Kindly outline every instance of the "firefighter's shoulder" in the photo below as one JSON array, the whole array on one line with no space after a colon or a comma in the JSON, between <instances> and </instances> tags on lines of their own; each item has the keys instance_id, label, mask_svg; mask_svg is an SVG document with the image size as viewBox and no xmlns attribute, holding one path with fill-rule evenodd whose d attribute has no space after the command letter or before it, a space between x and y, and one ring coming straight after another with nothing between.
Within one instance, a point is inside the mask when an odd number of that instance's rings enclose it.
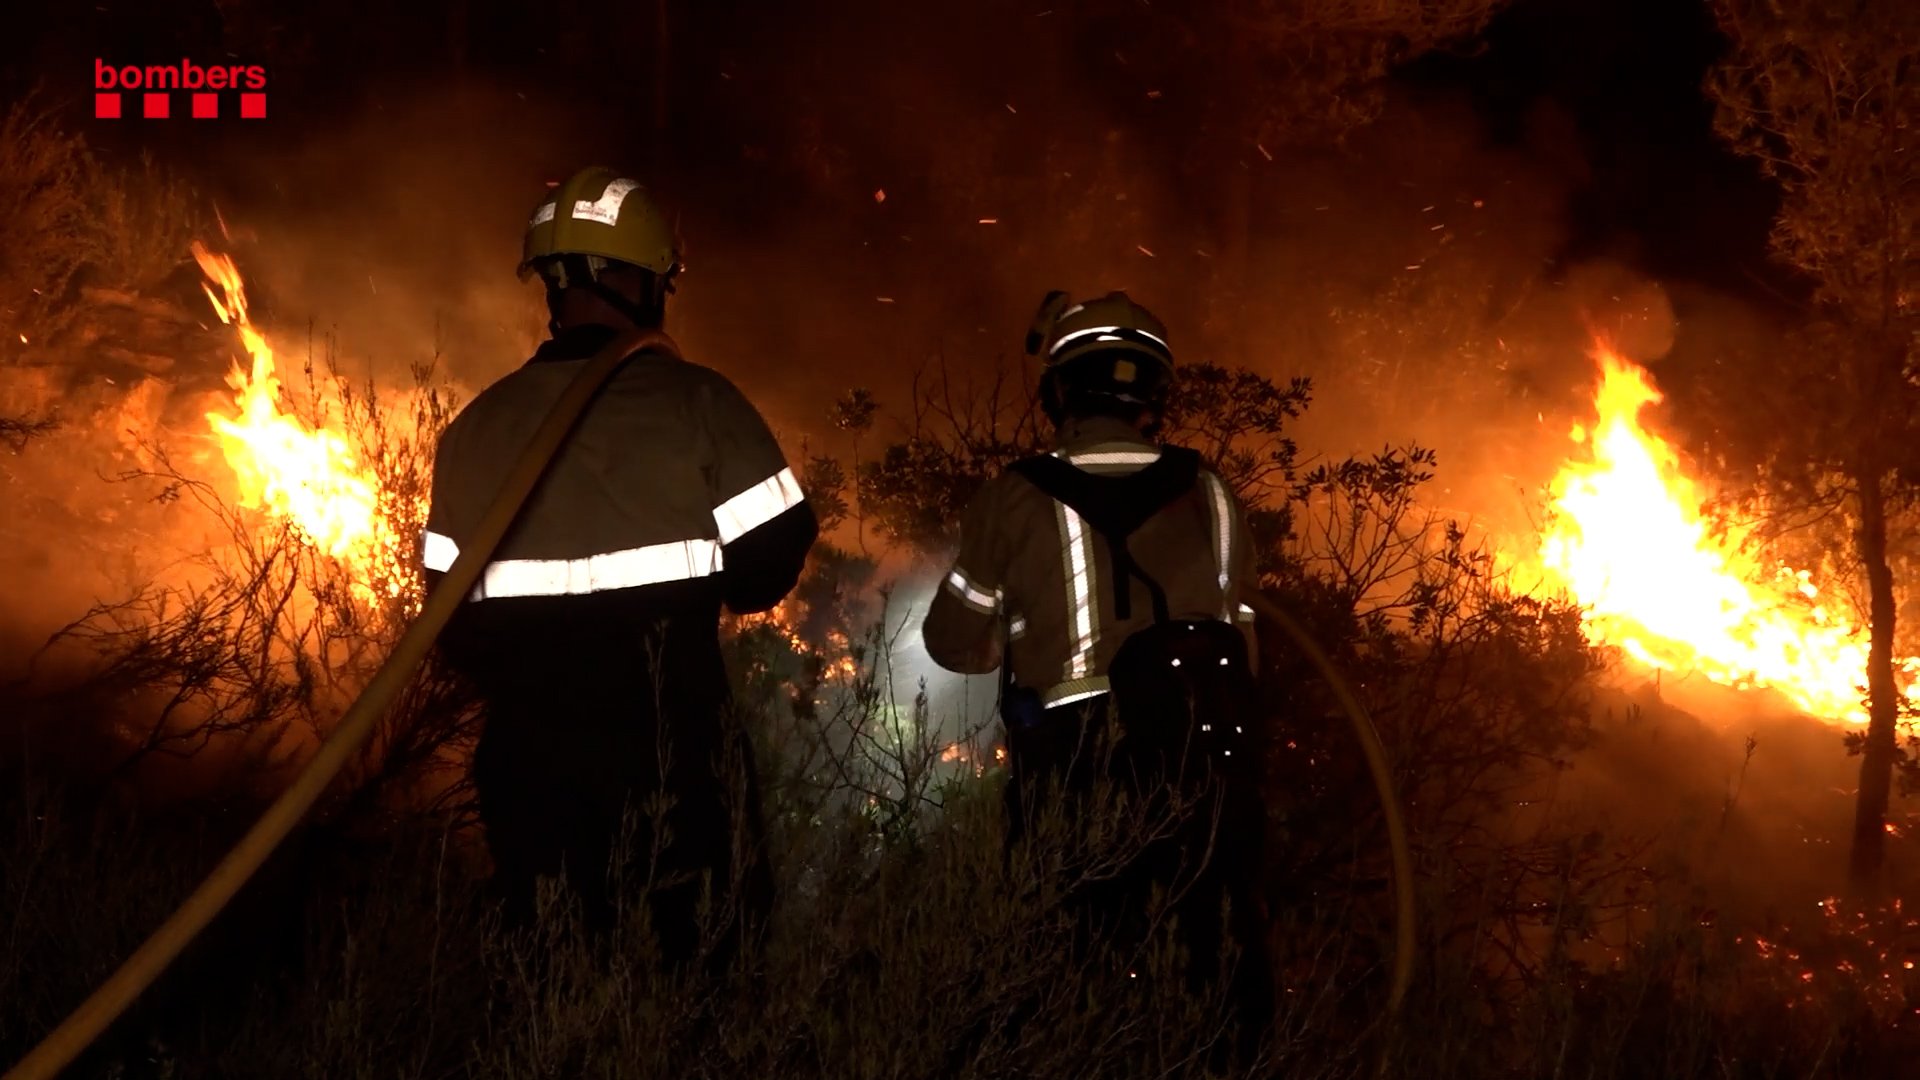
<instances>
[{"instance_id":1,"label":"firefighter's shoulder","mask_svg":"<svg viewBox=\"0 0 1920 1080\"><path fill-rule=\"evenodd\" d=\"M488 426L488 418L512 409L517 396L516 387L512 385L514 372L490 383L460 405L439 434L439 444L443 449L457 444L465 438L467 432Z\"/></svg>"},{"instance_id":2,"label":"firefighter's shoulder","mask_svg":"<svg viewBox=\"0 0 1920 1080\"><path fill-rule=\"evenodd\" d=\"M966 504L969 513L977 515L989 515L1013 502L1036 497L1043 500L1047 498L1025 478L1012 471L1002 471L983 480L974 491Z\"/></svg>"},{"instance_id":3,"label":"firefighter's shoulder","mask_svg":"<svg viewBox=\"0 0 1920 1080\"><path fill-rule=\"evenodd\" d=\"M683 357L663 355L648 355L641 361L630 364L622 372L624 383L637 389L680 396L722 412L744 410L757 412L749 398L728 376L713 368Z\"/></svg>"}]
</instances>

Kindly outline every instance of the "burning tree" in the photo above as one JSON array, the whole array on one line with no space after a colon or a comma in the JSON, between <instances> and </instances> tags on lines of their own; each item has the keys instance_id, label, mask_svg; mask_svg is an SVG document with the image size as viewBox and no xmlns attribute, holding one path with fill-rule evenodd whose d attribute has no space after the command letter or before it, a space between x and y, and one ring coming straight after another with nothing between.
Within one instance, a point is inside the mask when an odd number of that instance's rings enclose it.
<instances>
[{"instance_id":1,"label":"burning tree","mask_svg":"<svg viewBox=\"0 0 1920 1080\"><path fill-rule=\"evenodd\" d=\"M1782 196L1771 239L1778 259L1811 279L1814 301L1791 344L1726 374L1729 410L1754 422L1729 451L1745 457L1776 521L1807 522L1840 511L1852 517L1847 545L1866 583L1871 641L1866 667L1870 722L1855 747L1863 757L1849 872L1856 891L1872 892L1883 870L1887 811L1895 763L1902 757L1897 736L1902 699L1896 676L1896 582L1889 524L1920 495L1914 452L1920 379L1914 369L1915 304L1920 294L1920 164L1915 161L1915 125L1920 122L1920 15L1904 4L1871 0L1715 0L1714 11L1733 48L1707 81L1721 135L1778 182Z\"/></svg>"}]
</instances>

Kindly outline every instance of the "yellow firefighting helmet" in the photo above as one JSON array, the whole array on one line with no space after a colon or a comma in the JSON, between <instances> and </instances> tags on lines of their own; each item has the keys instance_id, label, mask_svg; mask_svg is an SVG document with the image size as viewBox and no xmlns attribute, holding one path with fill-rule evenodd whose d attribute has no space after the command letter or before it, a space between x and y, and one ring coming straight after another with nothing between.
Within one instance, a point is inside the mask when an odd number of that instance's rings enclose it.
<instances>
[{"instance_id":1,"label":"yellow firefighting helmet","mask_svg":"<svg viewBox=\"0 0 1920 1080\"><path fill-rule=\"evenodd\" d=\"M1119 290L1098 299L1073 304L1065 292L1050 292L1042 304L1026 339L1027 353L1041 357L1045 365L1041 383L1043 405L1058 424L1070 398L1085 396L1109 398L1159 411L1175 371L1166 328L1157 317Z\"/></svg>"},{"instance_id":2,"label":"yellow firefighting helmet","mask_svg":"<svg viewBox=\"0 0 1920 1080\"><path fill-rule=\"evenodd\" d=\"M681 269L681 255L675 226L639 182L608 168L595 166L581 170L556 186L533 211L526 231L519 273L523 279L533 274L540 263L556 256L581 255L625 262L668 278Z\"/></svg>"}]
</instances>

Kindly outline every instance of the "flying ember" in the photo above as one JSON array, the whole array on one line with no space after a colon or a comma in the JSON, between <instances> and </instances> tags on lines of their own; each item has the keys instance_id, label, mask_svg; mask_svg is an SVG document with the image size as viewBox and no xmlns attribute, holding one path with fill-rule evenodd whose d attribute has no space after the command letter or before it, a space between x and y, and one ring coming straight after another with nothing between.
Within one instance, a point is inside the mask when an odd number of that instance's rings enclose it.
<instances>
[{"instance_id":1,"label":"flying ember","mask_svg":"<svg viewBox=\"0 0 1920 1080\"><path fill-rule=\"evenodd\" d=\"M345 565L357 593L367 601L382 593L397 597L405 547L382 513L380 485L374 472L360 462L344 435L309 423L281 409L282 394L271 344L249 321L243 281L232 259L194 243L193 255L211 283L202 285L221 321L237 329L249 362L236 361L226 380L234 391L234 414L208 413L207 418L238 481L239 504L291 525L305 543Z\"/></svg>"},{"instance_id":2,"label":"flying ember","mask_svg":"<svg viewBox=\"0 0 1920 1080\"><path fill-rule=\"evenodd\" d=\"M1698 672L1727 686L1774 688L1812 715L1861 725L1868 719L1862 703L1868 647L1865 629L1839 602L1823 600L1806 571L1771 566L1732 536L1716 530L1701 511L1705 495L1682 470L1673 448L1640 426L1639 412L1662 398L1645 370L1602 348L1594 425L1576 427L1570 437L1581 448L1552 482L1552 508L1539 553L1550 583L1566 589L1584 609L1588 636L1661 671Z\"/></svg>"}]
</instances>

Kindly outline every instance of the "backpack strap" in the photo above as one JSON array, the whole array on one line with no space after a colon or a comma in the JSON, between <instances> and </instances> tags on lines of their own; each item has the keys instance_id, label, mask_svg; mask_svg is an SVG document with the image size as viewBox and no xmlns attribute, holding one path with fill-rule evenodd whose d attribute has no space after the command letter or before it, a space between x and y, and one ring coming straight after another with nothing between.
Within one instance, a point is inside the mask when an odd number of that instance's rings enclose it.
<instances>
[{"instance_id":1,"label":"backpack strap","mask_svg":"<svg viewBox=\"0 0 1920 1080\"><path fill-rule=\"evenodd\" d=\"M1110 476L1088 473L1053 455L1041 455L1018 460L1009 467L1051 498L1070 508L1106 539L1114 569L1113 598L1115 616L1124 619L1130 616L1130 578L1137 578L1149 589L1157 622L1171 621L1164 590L1132 559L1125 542L1129 536L1167 506L1193 489L1199 479L1200 454L1185 447L1167 446L1155 462L1132 474Z\"/></svg>"}]
</instances>

